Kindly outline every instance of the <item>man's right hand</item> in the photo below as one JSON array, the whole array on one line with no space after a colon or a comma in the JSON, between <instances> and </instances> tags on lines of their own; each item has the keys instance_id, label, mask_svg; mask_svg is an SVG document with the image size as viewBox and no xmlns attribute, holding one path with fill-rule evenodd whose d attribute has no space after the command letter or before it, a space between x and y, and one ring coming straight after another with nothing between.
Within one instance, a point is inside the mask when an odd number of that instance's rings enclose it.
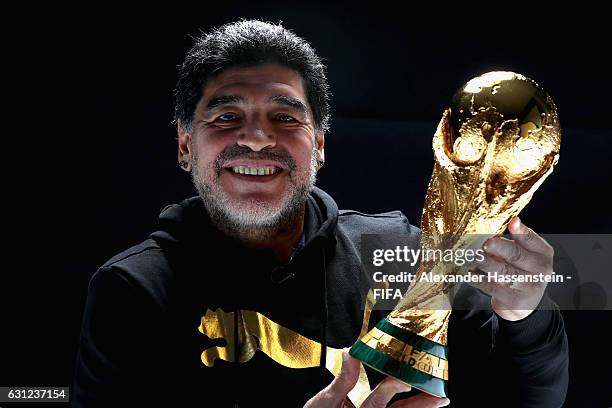
<instances>
[{"instance_id":1,"label":"man's right hand","mask_svg":"<svg viewBox=\"0 0 612 408\"><path fill-rule=\"evenodd\" d=\"M353 388L357 382L359 375L359 361L348 354L347 350L343 350L341 371L337 377L324 389L317 394L307 402L304 408L347 408L353 405L348 401L347 395ZM411 386L391 377L388 377L379 383L362 404L360 408L384 408L396 393L406 392L411 390ZM396 402L389 408L434 408L447 406L451 401L447 398L439 398L422 392L421 394Z\"/></svg>"}]
</instances>

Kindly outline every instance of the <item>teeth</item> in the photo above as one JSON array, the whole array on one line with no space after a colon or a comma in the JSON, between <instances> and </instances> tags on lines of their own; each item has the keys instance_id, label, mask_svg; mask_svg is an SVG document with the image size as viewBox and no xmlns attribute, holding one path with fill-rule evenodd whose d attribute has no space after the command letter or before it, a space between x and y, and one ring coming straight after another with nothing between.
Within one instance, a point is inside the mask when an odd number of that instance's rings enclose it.
<instances>
[{"instance_id":1,"label":"teeth","mask_svg":"<svg viewBox=\"0 0 612 408\"><path fill-rule=\"evenodd\" d=\"M277 168L263 167L253 167L241 166L232 167L232 171L239 174L258 175L270 175L275 173L278 171Z\"/></svg>"}]
</instances>

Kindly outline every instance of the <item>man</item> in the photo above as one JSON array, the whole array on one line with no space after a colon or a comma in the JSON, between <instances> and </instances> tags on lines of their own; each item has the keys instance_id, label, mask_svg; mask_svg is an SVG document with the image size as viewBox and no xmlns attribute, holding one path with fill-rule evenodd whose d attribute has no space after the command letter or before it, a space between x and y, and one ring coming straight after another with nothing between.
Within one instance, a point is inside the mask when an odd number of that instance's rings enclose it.
<instances>
[{"instance_id":1,"label":"man","mask_svg":"<svg viewBox=\"0 0 612 408\"><path fill-rule=\"evenodd\" d=\"M117 255L103 265L90 282L73 391L73 406L140 406L165 403L180 406L287 406L329 407L350 406L353 386L374 388L370 395L361 393L364 407L383 407L395 396L396 406L429 407L448 405L449 401L413 391L404 395L411 387L368 370L365 385L359 362L340 351L353 344L362 332L383 316L373 312L370 320L363 314L370 283L360 265L361 234L403 233L407 242L418 243L418 230L399 212L371 215L339 210L330 196L314 186L316 174L325 161L324 145L329 116L328 89L324 67L309 44L281 26L255 21L242 21L221 27L197 40L180 69L176 93L179 165L191 175L199 196L168 207L160 215L160 228L144 242ZM560 406L567 386L567 343L559 310L531 304L548 302L539 286L523 297L509 298L501 288L482 288L493 293L492 299L473 288L464 287L475 309L453 313L450 323L450 364L449 394L454 406ZM515 219L509 225L515 241L490 240L486 268L552 272L552 250L539 236Z\"/></svg>"}]
</instances>

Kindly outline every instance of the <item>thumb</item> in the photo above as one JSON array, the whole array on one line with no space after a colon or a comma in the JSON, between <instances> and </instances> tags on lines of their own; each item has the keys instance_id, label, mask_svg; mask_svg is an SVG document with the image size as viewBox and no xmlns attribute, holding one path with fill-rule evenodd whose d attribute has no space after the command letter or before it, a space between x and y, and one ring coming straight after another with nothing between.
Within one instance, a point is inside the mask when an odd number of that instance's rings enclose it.
<instances>
[{"instance_id":1,"label":"thumb","mask_svg":"<svg viewBox=\"0 0 612 408\"><path fill-rule=\"evenodd\" d=\"M360 369L360 361L349 355L347 347L342 352L342 363L341 370L337 377L332 382L329 386L329 390L332 394L340 396L343 398L352 390L358 381Z\"/></svg>"},{"instance_id":2,"label":"thumb","mask_svg":"<svg viewBox=\"0 0 612 408\"><path fill-rule=\"evenodd\" d=\"M522 232L523 230L523 226L522 222L518 216L514 216L510 221L507 226L509 232L514 234L518 234Z\"/></svg>"},{"instance_id":3,"label":"thumb","mask_svg":"<svg viewBox=\"0 0 612 408\"><path fill-rule=\"evenodd\" d=\"M347 349L344 349L342 353L342 363L341 370L337 377L325 388L307 402L304 408L319 408L342 407L348 393L355 385L358 379L359 373L359 361L349 355Z\"/></svg>"}]
</instances>

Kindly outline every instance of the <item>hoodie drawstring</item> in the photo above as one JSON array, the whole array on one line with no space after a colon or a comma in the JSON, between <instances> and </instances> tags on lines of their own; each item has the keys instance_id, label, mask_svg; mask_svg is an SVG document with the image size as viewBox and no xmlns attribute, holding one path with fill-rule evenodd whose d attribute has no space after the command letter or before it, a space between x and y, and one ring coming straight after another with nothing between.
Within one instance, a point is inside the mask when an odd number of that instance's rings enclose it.
<instances>
[{"instance_id":1,"label":"hoodie drawstring","mask_svg":"<svg viewBox=\"0 0 612 408\"><path fill-rule=\"evenodd\" d=\"M234 368L236 374L235 378L238 379L240 374L239 368L240 360L239 362L240 354L240 349L241 345L239 344L238 321L238 314L240 309L236 307L234 310L234 317L233 321L234 331L234 363L235 361ZM238 393L234 393L234 403L233 407L236 408L239 406L237 400Z\"/></svg>"},{"instance_id":2,"label":"hoodie drawstring","mask_svg":"<svg viewBox=\"0 0 612 408\"><path fill-rule=\"evenodd\" d=\"M323 245L322 250L323 274L323 278L322 321L321 347L320 358L320 364L322 375L322 380L324 385L326 385L326 369L327 347L327 330L328 314L329 312L328 307L327 294L326 261L325 248Z\"/></svg>"},{"instance_id":3,"label":"hoodie drawstring","mask_svg":"<svg viewBox=\"0 0 612 408\"><path fill-rule=\"evenodd\" d=\"M238 317L239 309L235 307L234 312L234 317L233 321L234 329L234 362L235 362L237 366L239 363L240 349L238 327Z\"/></svg>"}]
</instances>

